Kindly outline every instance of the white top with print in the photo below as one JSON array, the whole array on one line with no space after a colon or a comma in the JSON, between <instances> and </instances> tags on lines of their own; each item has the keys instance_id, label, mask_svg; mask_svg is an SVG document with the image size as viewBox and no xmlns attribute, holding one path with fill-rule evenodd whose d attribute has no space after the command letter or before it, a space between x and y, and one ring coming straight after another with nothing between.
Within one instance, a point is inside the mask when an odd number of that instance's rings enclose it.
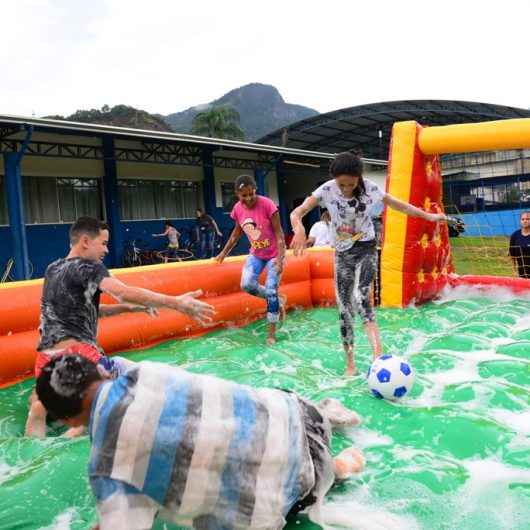
<instances>
[{"instance_id":1,"label":"white top with print","mask_svg":"<svg viewBox=\"0 0 530 530\"><path fill-rule=\"evenodd\" d=\"M382 200L385 194L375 183L367 179L363 179L367 191L358 199L344 197L334 178L324 183L311 194L317 199L319 205L328 209L331 217L331 234L332 244L339 253L350 249L357 241L372 241L375 237L375 231L370 213L373 205Z\"/></svg>"}]
</instances>

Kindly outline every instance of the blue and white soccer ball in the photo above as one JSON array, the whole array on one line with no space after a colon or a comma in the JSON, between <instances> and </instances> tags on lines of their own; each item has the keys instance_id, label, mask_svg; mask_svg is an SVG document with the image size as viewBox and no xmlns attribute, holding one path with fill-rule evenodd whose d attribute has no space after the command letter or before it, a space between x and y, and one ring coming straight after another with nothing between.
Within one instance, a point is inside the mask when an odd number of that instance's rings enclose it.
<instances>
[{"instance_id":1,"label":"blue and white soccer ball","mask_svg":"<svg viewBox=\"0 0 530 530\"><path fill-rule=\"evenodd\" d=\"M408 361L400 357L392 355L384 355L377 358L370 367L367 375L368 385L373 395L380 399L398 400L407 394L412 388L414 380L414 373L412 367Z\"/></svg>"}]
</instances>

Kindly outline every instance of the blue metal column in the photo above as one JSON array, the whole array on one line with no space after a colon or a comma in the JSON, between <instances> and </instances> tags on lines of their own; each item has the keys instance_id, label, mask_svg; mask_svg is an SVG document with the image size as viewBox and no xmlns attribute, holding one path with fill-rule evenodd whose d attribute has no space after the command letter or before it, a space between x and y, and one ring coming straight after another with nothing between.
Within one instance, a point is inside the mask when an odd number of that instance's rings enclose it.
<instances>
[{"instance_id":1,"label":"blue metal column","mask_svg":"<svg viewBox=\"0 0 530 530\"><path fill-rule=\"evenodd\" d=\"M211 149L204 148L202 157L203 163L203 195L205 212L215 218L216 206L215 181L213 159L213 153Z\"/></svg>"},{"instance_id":2,"label":"blue metal column","mask_svg":"<svg viewBox=\"0 0 530 530\"><path fill-rule=\"evenodd\" d=\"M110 231L109 254L111 267L118 267L122 265L123 249L123 238L120 213L119 191L117 181L117 167L114 148L114 140L112 136L108 135L104 135L102 139L104 170L104 175L103 182L105 203L106 219Z\"/></svg>"},{"instance_id":3,"label":"blue metal column","mask_svg":"<svg viewBox=\"0 0 530 530\"><path fill-rule=\"evenodd\" d=\"M290 225L288 208L285 196L286 191L285 188L285 174L282 162L281 160L277 160L276 165L277 186L279 205L279 211L282 228L285 234L289 233L291 229Z\"/></svg>"},{"instance_id":4,"label":"blue metal column","mask_svg":"<svg viewBox=\"0 0 530 530\"><path fill-rule=\"evenodd\" d=\"M16 280L30 279L30 274L28 250L25 221L24 216L22 183L20 166L22 158L32 135L32 126L25 126L27 134L20 151L4 153L4 160L7 202L10 226L13 244L13 257L14 261L13 276Z\"/></svg>"},{"instance_id":5,"label":"blue metal column","mask_svg":"<svg viewBox=\"0 0 530 530\"><path fill-rule=\"evenodd\" d=\"M255 172L255 178L257 186L257 193L260 195L264 196L266 195L265 184L265 180L267 173L263 168L256 168L254 174Z\"/></svg>"}]
</instances>

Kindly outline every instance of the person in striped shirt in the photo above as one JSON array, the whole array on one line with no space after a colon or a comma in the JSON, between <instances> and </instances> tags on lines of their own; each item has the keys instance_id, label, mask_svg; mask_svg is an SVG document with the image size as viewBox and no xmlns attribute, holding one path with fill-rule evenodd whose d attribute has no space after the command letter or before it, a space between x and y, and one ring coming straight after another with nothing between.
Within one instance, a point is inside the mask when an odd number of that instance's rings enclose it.
<instances>
[{"instance_id":1,"label":"person in striped shirt","mask_svg":"<svg viewBox=\"0 0 530 530\"><path fill-rule=\"evenodd\" d=\"M114 380L104 380L94 364L81 356L55 357L43 370L37 381L38 397L53 416L71 426L88 425L91 444L89 479L97 504L100 530L142 530L151 528L156 518L201 530L228 529L247 529L270 530L283 528L287 515L306 510L312 521L320 522L320 507L324 496L337 478L344 479L361 470L364 464L363 455L353 448L346 449L335 458L329 453L332 427L359 424L359 416L331 398L314 404L292 392L275 389L256 389L215 377L190 373L178 368L147 361L134 364L126 373Z\"/></svg>"}]
</instances>

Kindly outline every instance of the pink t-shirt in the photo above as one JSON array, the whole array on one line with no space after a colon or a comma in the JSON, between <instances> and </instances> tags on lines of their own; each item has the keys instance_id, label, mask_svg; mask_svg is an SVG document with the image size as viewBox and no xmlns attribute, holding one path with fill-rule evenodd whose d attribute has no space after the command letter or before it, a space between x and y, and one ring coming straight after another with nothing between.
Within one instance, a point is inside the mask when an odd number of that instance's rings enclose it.
<instances>
[{"instance_id":1,"label":"pink t-shirt","mask_svg":"<svg viewBox=\"0 0 530 530\"><path fill-rule=\"evenodd\" d=\"M268 198L258 195L256 205L252 208L248 208L239 200L235 205L231 213L231 217L240 226L247 236L251 246L250 253L261 259L268 260L277 256L278 252L278 247L276 235L274 231L271 219L278 209L274 202Z\"/></svg>"}]
</instances>

